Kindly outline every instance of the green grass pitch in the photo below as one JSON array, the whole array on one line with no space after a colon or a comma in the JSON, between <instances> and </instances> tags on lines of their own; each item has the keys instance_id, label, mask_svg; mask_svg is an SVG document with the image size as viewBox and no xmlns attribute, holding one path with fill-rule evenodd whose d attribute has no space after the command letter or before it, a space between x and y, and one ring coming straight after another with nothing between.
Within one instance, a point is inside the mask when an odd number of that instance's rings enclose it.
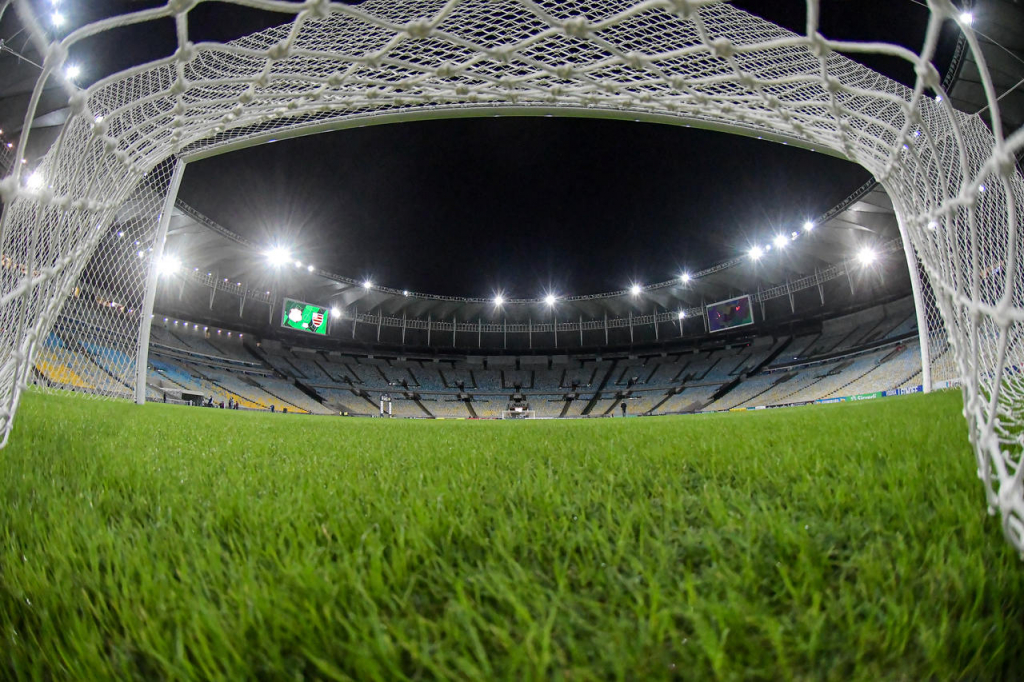
<instances>
[{"instance_id":1,"label":"green grass pitch","mask_svg":"<svg viewBox=\"0 0 1024 682\"><path fill-rule=\"evenodd\" d=\"M846 404L702 416L533 422L393 421L236 412L158 405L136 406L64 396L26 395L9 445L0 456L0 679L57 679L626 679L1018 679L1024 675L1024 567L986 511L956 392Z\"/></svg>"}]
</instances>

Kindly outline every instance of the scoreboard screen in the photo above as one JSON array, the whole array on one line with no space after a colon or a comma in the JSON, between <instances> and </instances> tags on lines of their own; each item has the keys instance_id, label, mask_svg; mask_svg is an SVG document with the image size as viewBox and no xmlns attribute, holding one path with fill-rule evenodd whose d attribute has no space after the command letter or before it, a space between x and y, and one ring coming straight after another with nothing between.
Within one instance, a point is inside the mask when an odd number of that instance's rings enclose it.
<instances>
[{"instance_id":1,"label":"scoreboard screen","mask_svg":"<svg viewBox=\"0 0 1024 682\"><path fill-rule=\"evenodd\" d=\"M709 332L716 332L753 324L753 312L749 294L736 298L708 305L706 310Z\"/></svg>"},{"instance_id":2,"label":"scoreboard screen","mask_svg":"<svg viewBox=\"0 0 1024 682\"><path fill-rule=\"evenodd\" d=\"M299 331L323 335L327 334L329 310L326 308L290 299L285 299L283 305L282 326Z\"/></svg>"}]
</instances>

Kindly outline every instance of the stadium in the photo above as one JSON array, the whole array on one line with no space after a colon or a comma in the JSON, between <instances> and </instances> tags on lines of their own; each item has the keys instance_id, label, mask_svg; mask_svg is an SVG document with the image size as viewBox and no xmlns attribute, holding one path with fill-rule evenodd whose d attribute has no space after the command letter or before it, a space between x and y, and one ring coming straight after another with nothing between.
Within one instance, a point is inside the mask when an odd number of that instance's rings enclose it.
<instances>
[{"instance_id":1,"label":"stadium","mask_svg":"<svg viewBox=\"0 0 1024 682\"><path fill-rule=\"evenodd\" d=\"M883 2L840 8L817 2L433 0L428 2L0 0L0 423L1 427L0 672L4 678L625 679L1013 679L1024 674L1024 470L1022 466L1024 266L1024 11L1016 2Z\"/></svg>"}]
</instances>

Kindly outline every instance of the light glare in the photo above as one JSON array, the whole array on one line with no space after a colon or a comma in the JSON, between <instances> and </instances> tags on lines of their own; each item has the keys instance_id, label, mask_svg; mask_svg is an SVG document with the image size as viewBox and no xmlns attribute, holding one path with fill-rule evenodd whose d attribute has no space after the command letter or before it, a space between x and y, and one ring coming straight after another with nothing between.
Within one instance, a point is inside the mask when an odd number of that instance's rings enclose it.
<instances>
[{"instance_id":1,"label":"light glare","mask_svg":"<svg viewBox=\"0 0 1024 682\"><path fill-rule=\"evenodd\" d=\"M756 261L760 259L764 255L764 251L760 246L755 246L749 250L748 254L751 259Z\"/></svg>"},{"instance_id":2,"label":"light glare","mask_svg":"<svg viewBox=\"0 0 1024 682\"><path fill-rule=\"evenodd\" d=\"M281 246L274 246L267 251L265 255L268 260L273 266L278 267L286 264L292 260L289 250Z\"/></svg>"},{"instance_id":3,"label":"light glare","mask_svg":"<svg viewBox=\"0 0 1024 682\"><path fill-rule=\"evenodd\" d=\"M862 247L857 255L857 259L861 264L863 266L868 266L874 263L877 259L877 254L871 247Z\"/></svg>"},{"instance_id":4,"label":"light glare","mask_svg":"<svg viewBox=\"0 0 1024 682\"><path fill-rule=\"evenodd\" d=\"M803 226L803 229L808 232L812 231L813 230L815 226L813 222L811 221L806 221Z\"/></svg>"},{"instance_id":5,"label":"light glare","mask_svg":"<svg viewBox=\"0 0 1024 682\"><path fill-rule=\"evenodd\" d=\"M180 269L181 265L180 260L172 254L163 254L157 264L158 273L162 276L166 276L175 274Z\"/></svg>"},{"instance_id":6,"label":"light glare","mask_svg":"<svg viewBox=\"0 0 1024 682\"><path fill-rule=\"evenodd\" d=\"M781 234L775 236L774 240L774 244L776 248L782 249L786 247L788 243L788 240L786 236Z\"/></svg>"},{"instance_id":7,"label":"light glare","mask_svg":"<svg viewBox=\"0 0 1024 682\"><path fill-rule=\"evenodd\" d=\"M555 305L556 301L557 300L555 296L551 294L548 294L544 299L546 303L549 307Z\"/></svg>"}]
</instances>

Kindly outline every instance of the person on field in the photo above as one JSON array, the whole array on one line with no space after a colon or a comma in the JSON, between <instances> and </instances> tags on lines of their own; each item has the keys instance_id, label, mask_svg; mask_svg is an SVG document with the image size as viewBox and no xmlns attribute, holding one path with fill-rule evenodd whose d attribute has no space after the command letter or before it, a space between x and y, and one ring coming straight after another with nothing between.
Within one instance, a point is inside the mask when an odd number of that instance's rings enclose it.
<instances>
[{"instance_id":1,"label":"person on field","mask_svg":"<svg viewBox=\"0 0 1024 682\"><path fill-rule=\"evenodd\" d=\"M621 407L622 417L625 417L626 415L627 406L625 401L623 401L620 406Z\"/></svg>"}]
</instances>

